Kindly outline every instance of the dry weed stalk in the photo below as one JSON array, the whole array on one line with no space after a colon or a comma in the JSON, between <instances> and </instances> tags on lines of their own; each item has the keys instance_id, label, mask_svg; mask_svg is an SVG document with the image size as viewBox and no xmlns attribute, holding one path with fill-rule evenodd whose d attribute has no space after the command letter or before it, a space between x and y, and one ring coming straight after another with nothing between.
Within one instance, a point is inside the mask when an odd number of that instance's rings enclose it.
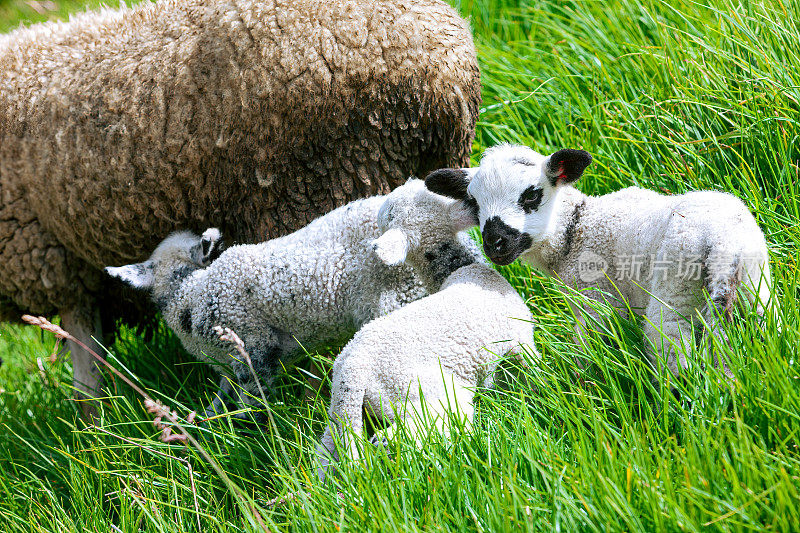
<instances>
[{"instance_id":1,"label":"dry weed stalk","mask_svg":"<svg viewBox=\"0 0 800 533\"><path fill-rule=\"evenodd\" d=\"M237 351L245 362L246 362L258 388L264 406L266 407L267 404L266 397L262 388L260 380L256 373L249 354L245 348L244 343L238 335L229 327L214 326L213 329L217 333L221 340L229 342L234 345Z\"/></svg>"},{"instance_id":2,"label":"dry weed stalk","mask_svg":"<svg viewBox=\"0 0 800 533\"><path fill-rule=\"evenodd\" d=\"M190 461L185 458L171 456L163 452L145 446L137 442L119 435L100 427L95 426L95 429L101 432L109 435L147 451L161 456L181 462L186 466L189 478L194 501L194 505L197 521L198 531L202 531L202 527L200 521L200 514L193 469Z\"/></svg>"},{"instance_id":3,"label":"dry weed stalk","mask_svg":"<svg viewBox=\"0 0 800 533\"><path fill-rule=\"evenodd\" d=\"M176 412L170 409L161 402L147 398L144 403L147 412L155 415L153 422L156 427L161 430L160 440L166 443L176 441L185 442L189 435L178 433L172 433L172 426L164 424L161 420L166 419L174 425L180 424L179 418ZM186 419L187 423L194 423L196 412L192 411L187 415Z\"/></svg>"},{"instance_id":4,"label":"dry weed stalk","mask_svg":"<svg viewBox=\"0 0 800 533\"><path fill-rule=\"evenodd\" d=\"M226 486L240 502L244 503L253 518L264 531L269 531L264 522L253 500L231 481L229 477L217 462L208 453L195 438L191 436L180 422L176 413L152 398L144 391L84 343L59 326L40 316L23 315L22 320L54 334L57 339L63 339L73 341L90 353L94 358L127 384L143 398L145 407L148 413L155 414L154 424L161 429L161 440L165 442L178 441L184 443L188 442L215 471ZM192 412L187 417L187 422L192 423L196 414ZM173 425L169 427L163 423L163 419L167 419ZM172 434L173 429L177 430L178 434Z\"/></svg>"}]
</instances>

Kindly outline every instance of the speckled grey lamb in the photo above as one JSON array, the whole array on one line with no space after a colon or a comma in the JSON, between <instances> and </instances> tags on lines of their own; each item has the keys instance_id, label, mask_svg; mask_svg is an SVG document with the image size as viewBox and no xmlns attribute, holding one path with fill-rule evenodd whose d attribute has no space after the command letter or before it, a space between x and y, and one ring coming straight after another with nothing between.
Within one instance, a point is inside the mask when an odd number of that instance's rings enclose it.
<instances>
[{"instance_id":1,"label":"speckled grey lamb","mask_svg":"<svg viewBox=\"0 0 800 533\"><path fill-rule=\"evenodd\" d=\"M469 26L449 5L437 0L160 0L139 5L73 15L69 22L50 22L16 30L0 39L0 319L18 318L22 313L61 314L64 327L88 343L91 336L111 331L117 317L141 319L142 304L103 277L102 266L143 260L162 239L177 228L219 227L231 241L249 243L285 235L350 200L387 192L411 176L445 165L465 164L469 155L480 98L479 74ZM89 392L97 389L97 374L90 355L72 346L76 385Z\"/></svg>"},{"instance_id":2,"label":"speckled grey lamb","mask_svg":"<svg viewBox=\"0 0 800 533\"><path fill-rule=\"evenodd\" d=\"M480 220L486 254L496 264L508 264L517 257L596 300L608 300L625 315L629 307L643 314L647 353L654 367L666 366L674 375L691 363L686 358L692 322L704 321L715 335L725 338L718 319L730 319L739 294L761 314L770 299L771 285L768 248L763 234L748 208L734 195L713 191L700 191L668 196L634 186L598 197L586 196L572 186L593 158L583 150L563 149L546 157L525 146L501 145L486 151L477 169L441 169L425 178L430 190L467 202ZM580 337L587 315L597 317L596 311L584 306L574 309L579 318L575 333Z\"/></svg>"},{"instance_id":3,"label":"speckled grey lamb","mask_svg":"<svg viewBox=\"0 0 800 533\"><path fill-rule=\"evenodd\" d=\"M431 427L446 435L454 416L468 424L472 421L474 389L480 384L491 385L493 373L502 355L514 354L521 362L526 348L535 355L531 313L523 299L502 276L463 248L457 236L458 232L476 224L474 217L462 204L427 191L422 180L413 180L389 194L379 216L382 234L375 242L375 253L388 265L409 264L432 294L364 325L344 348L334 364L329 424L318 447L319 475L324 478L332 460L338 459L337 447L355 458L359 447L350 437L349 430L360 436L364 427L362 411L366 408L373 417L389 426L388 435L394 432L392 425L399 417L405 419L407 431L420 440Z\"/></svg>"},{"instance_id":4,"label":"speckled grey lamb","mask_svg":"<svg viewBox=\"0 0 800 533\"><path fill-rule=\"evenodd\" d=\"M106 268L107 272L138 288L148 289L168 325L177 333L186 349L198 358L212 362L223 375L219 395L205 415L221 411L223 396L240 397L247 403L257 391L253 374L246 364L231 357L231 345L220 340L212 328L216 326L229 327L241 337L251 357L256 374L268 385L283 365L290 365L303 351L346 342L361 325L424 295L426 291L408 266L385 266L372 252L372 242L379 234L376 216L386 197L379 196L352 202L331 212L292 234L259 244L233 246L219 254L220 231L212 227L199 237L189 232L176 233L164 240L145 263ZM248 395L232 394L228 371ZM476 247L469 253L480 255Z\"/></svg>"}]
</instances>

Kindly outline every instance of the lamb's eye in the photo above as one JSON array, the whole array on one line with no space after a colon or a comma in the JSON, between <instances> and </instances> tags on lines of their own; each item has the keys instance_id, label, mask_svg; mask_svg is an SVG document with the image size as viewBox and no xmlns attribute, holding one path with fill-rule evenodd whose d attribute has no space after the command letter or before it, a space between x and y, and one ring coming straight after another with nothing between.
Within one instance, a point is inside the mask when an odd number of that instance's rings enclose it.
<instances>
[{"instance_id":1,"label":"lamb's eye","mask_svg":"<svg viewBox=\"0 0 800 533\"><path fill-rule=\"evenodd\" d=\"M518 203L523 210L527 213L530 213L538 208L541 202L543 195L543 189L534 186L530 186L521 194Z\"/></svg>"}]
</instances>

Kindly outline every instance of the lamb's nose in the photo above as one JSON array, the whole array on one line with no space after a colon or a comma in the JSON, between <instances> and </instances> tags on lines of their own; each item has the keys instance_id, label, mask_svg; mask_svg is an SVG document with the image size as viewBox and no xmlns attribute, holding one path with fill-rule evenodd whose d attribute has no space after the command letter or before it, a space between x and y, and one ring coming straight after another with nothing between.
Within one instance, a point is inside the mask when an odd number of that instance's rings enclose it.
<instances>
[{"instance_id":1,"label":"lamb's nose","mask_svg":"<svg viewBox=\"0 0 800 533\"><path fill-rule=\"evenodd\" d=\"M507 227L498 217L494 217L486 222L483 232L484 244L484 250L490 258L502 256L506 254L513 241L513 234L508 231Z\"/></svg>"},{"instance_id":2,"label":"lamb's nose","mask_svg":"<svg viewBox=\"0 0 800 533\"><path fill-rule=\"evenodd\" d=\"M497 236L491 244L495 250L500 251L505 247L507 243L507 239L505 237L501 236Z\"/></svg>"},{"instance_id":3,"label":"lamb's nose","mask_svg":"<svg viewBox=\"0 0 800 533\"><path fill-rule=\"evenodd\" d=\"M489 218L485 223L482 232L484 242L483 245L484 251L488 257L493 263L501 265L507 265L517 258L523 252L529 248L531 244L531 240L529 236L510 226L503 222L498 216Z\"/></svg>"}]
</instances>

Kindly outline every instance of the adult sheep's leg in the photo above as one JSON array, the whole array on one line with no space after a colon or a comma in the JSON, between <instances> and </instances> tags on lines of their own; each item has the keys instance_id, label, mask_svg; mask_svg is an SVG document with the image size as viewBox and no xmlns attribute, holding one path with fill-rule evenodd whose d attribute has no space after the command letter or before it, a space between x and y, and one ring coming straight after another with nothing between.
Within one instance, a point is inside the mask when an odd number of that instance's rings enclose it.
<instances>
[{"instance_id":1,"label":"adult sheep's leg","mask_svg":"<svg viewBox=\"0 0 800 533\"><path fill-rule=\"evenodd\" d=\"M92 335L100 341L101 325L99 309L90 295L102 288L100 273L62 245L53 233L48 232L39 222L27 196L28 188L15 186L6 176L15 175L17 162L22 165L37 158L21 157L13 151L13 143L5 143L0 139L0 195L4 199L0 203L0 298L3 302L3 318L19 319L21 314L50 315L57 311L61 315L63 328L91 348L95 347ZM68 341L67 345L71 352L74 371L74 383L80 399L96 397L100 387L100 372L91 354L76 343ZM85 414L97 412L91 402L83 401L80 406ZM12 150L8 157L4 156L6 145Z\"/></svg>"},{"instance_id":2,"label":"adult sheep's leg","mask_svg":"<svg viewBox=\"0 0 800 533\"><path fill-rule=\"evenodd\" d=\"M78 393L82 414L88 419L97 414L97 408L92 399L97 398L100 392L102 376L100 367L101 363L87 350L74 341L67 341L67 345L71 353L73 368L73 385ZM98 342L102 342L101 316L98 310L72 309L60 312L62 328L91 348L95 347L95 342L92 337ZM99 354L99 350L94 351Z\"/></svg>"}]
</instances>

